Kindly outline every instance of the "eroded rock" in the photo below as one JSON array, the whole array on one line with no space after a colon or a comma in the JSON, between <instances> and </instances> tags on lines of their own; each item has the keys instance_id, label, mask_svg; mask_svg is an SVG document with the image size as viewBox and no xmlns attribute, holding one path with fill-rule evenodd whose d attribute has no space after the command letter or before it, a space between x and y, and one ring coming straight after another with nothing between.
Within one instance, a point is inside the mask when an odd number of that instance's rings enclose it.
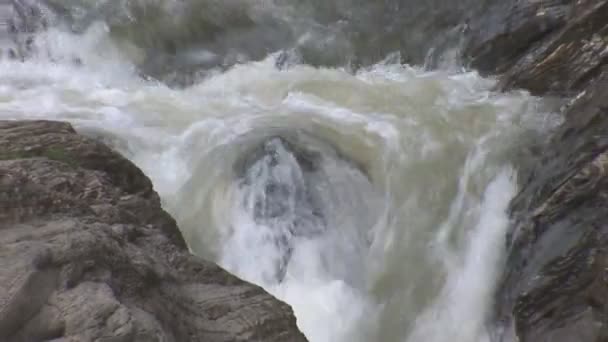
<instances>
[{"instance_id":1,"label":"eroded rock","mask_svg":"<svg viewBox=\"0 0 608 342\"><path fill-rule=\"evenodd\" d=\"M505 329L513 329L505 335L516 334L523 341L558 342L565 341L603 341L608 335L608 304L606 300L608 293L607 269L608 253L608 215L608 141L601 133L608 131L608 92L608 73L604 73L584 91L565 112L569 119L554 134L522 181L522 190L512 203L512 210L516 223L512 228L508 243L510 251L502 284L498 292L497 314Z\"/></svg>"},{"instance_id":2,"label":"eroded rock","mask_svg":"<svg viewBox=\"0 0 608 342\"><path fill-rule=\"evenodd\" d=\"M608 215L608 38L608 0L548 0L542 1L524 0L497 2L488 8L489 15L472 23L468 53L473 65L485 73L502 74L500 84L501 89L524 88L537 95L571 96L572 100L563 108L565 121L551 136L548 141L535 146L536 153L522 163L520 175L521 191L512 203L511 209L514 222L507 240L508 256L504 274L497 293L495 316L499 329L496 341L547 342L598 342L608 340Z\"/></svg>"},{"instance_id":3,"label":"eroded rock","mask_svg":"<svg viewBox=\"0 0 608 342\"><path fill-rule=\"evenodd\" d=\"M608 60L608 1L604 0L530 0L512 1L493 1L485 13L470 23L470 32L465 53L470 59L471 66L487 74L503 74L501 81L501 89L524 88L537 95L553 94L562 95L572 95L585 88L594 77L600 74L602 67Z\"/></svg>"},{"instance_id":4,"label":"eroded rock","mask_svg":"<svg viewBox=\"0 0 608 342\"><path fill-rule=\"evenodd\" d=\"M216 265L189 254L173 219L163 210L148 178L133 164L104 145L79 135L66 123L42 121L20 122L0 121L0 276L0 341L35 341L55 339L61 341L305 341L305 337L298 331L292 311L289 306L277 300L258 287L247 283L231 275Z\"/></svg>"},{"instance_id":5,"label":"eroded rock","mask_svg":"<svg viewBox=\"0 0 608 342\"><path fill-rule=\"evenodd\" d=\"M484 8L478 15L473 17L468 24L468 42L465 49L465 53L470 59L473 67L483 72L492 74L501 73L510 68L518 59L526 56L535 43L543 40L547 35L561 27L566 23L574 0L513 0L503 1L489 0Z\"/></svg>"}]
</instances>

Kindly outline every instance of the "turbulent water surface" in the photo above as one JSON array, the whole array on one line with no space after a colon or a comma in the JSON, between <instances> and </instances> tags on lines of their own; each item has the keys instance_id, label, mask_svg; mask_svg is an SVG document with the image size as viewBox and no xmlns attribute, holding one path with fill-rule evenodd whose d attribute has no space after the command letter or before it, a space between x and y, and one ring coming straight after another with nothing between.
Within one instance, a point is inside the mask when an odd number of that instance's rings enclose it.
<instances>
[{"instance_id":1,"label":"turbulent water surface","mask_svg":"<svg viewBox=\"0 0 608 342\"><path fill-rule=\"evenodd\" d=\"M514 162L523 141L542 134L559 120L539 100L521 92L493 93L494 82L467 71L428 71L403 64L396 54L356 72L338 67L319 68L297 63L278 69L279 52L213 72L190 87L177 89L142 78L124 44L112 38L105 22L95 22L82 34L69 34L59 29L38 35L36 42L49 50L23 63L12 61L0 62L0 119L54 119L71 121L80 132L102 139L131 159L150 176L166 207L177 220L193 252L216 262L245 279L258 284L293 306L299 326L311 341L435 341L468 342L489 340L487 318L495 281L500 273L507 219L506 206L517 190Z\"/></svg>"}]
</instances>

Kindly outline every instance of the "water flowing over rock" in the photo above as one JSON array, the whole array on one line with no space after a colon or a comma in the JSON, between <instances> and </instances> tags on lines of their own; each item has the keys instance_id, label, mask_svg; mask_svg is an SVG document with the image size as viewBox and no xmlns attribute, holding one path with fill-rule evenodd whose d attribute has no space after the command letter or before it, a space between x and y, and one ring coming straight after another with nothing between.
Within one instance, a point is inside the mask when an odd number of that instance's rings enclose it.
<instances>
[{"instance_id":1,"label":"water flowing over rock","mask_svg":"<svg viewBox=\"0 0 608 342\"><path fill-rule=\"evenodd\" d=\"M67 122L0 120L0 341L74 340L149 341L304 341L290 307L259 288L232 276L213 262L293 305L300 329L313 341L599 342L608 339L605 218L608 160L608 65L608 0L385 0L182 0L0 0L0 48L5 57L0 62L0 119L63 119L88 136L101 137L125 158L99 142L77 134ZM532 95L573 99L563 107L564 124L547 102ZM461 68L463 60L483 75L500 75L498 83ZM508 255L502 263L506 230Z\"/></svg>"},{"instance_id":2,"label":"water flowing over rock","mask_svg":"<svg viewBox=\"0 0 608 342\"><path fill-rule=\"evenodd\" d=\"M532 147L530 155L522 164L521 183L522 191L512 202L512 212L515 219L508 241L510 251L503 280L497 295L496 316L503 330L500 341L510 341L515 335L521 342L587 342L604 341L608 335L608 312L606 270L608 234L607 218L608 160L608 141L605 136L608 128L608 1L600 0L576 1L531 1L502 1L490 6L486 15L471 23L470 41L466 53L471 57L472 65L487 73L500 73L502 89L521 87L539 95L569 95L574 98L563 108L566 121L556 131L548 142Z\"/></svg>"},{"instance_id":3,"label":"water flowing over rock","mask_svg":"<svg viewBox=\"0 0 608 342\"><path fill-rule=\"evenodd\" d=\"M243 175L239 182L239 188L243 194L242 202L243 210L250 213L254 221L258 224L269 227L274 231L273 242L282 253L276 262L276 270L271 281L283 281L287 267L293 251L293 239L299 237L314 237L323 233L326 227L324 213L311 192L313 188L309 177L306 173L316 171L315 160L321 157L299 150L282 137L272 137L245 157L244 165L235 165Z\"/></svg>"},{"instance_id":4,"label":"water flowing over rock","mask_svg":"<svg viewBox=\"0 0 608 342\"><path fill-rule=\"evenodd\" d=\"M213 264L190 254L174 220L163 209L149 179L133 164L101 143L79 135L67 123L43 121L1 121L0 126L0 289L0 341L8 341L155 341L306 341L299 331L290 307L272 297L259 287L246 283Z\"/></svg>"},{"instance_id":5,"label":"water flowing over rock","mask_svg":"<svg viewBox=\"0 0 608 342\"><path fill-rule=\"evenodd\" d=\"M24 59L31 55L33 51L33 34L48 27L51 16L50 10L41 2L29 0L0 0L0 60L8 58L11 59Z\"/></svg>"},{"instance_id":6,"label":"water flowing over rock","mask_svg":"<svg viewBox=\"0 0 608 342\"><path fill-rule=\"evenodd\" d=\"M189 85L234 65L263 59L270 53L282 51L298 62L316 66L358 68L379 62L391 53L400 52L403 63L439 65L445 52L459 47L461 42L462 24L472 10L481 7L485 0L442 1L395 0L377 1L347 0L328 1L266 0L253 1L241 0L219 1L121 0L81 1L75 0L40 0L58 28L67 31L81 33L103 21L115 41L129 47L129 56L138 66L142 75L173 85Z\"/></svg>"}]
</instances>

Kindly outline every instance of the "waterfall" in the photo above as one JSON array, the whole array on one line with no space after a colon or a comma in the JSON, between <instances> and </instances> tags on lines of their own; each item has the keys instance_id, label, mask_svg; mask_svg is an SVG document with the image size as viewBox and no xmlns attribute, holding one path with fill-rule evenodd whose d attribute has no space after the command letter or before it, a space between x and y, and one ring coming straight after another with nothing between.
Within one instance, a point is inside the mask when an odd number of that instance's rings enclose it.
<instances>
[{"instance_id":1,"label":"waterfall","mask_svg":"<svg viewBox=\"0 0 608 342\"><path fill-rule=\"evenodd\" d=\"M33 34L33 53L24 60L0 59L0 119L57 119L71 122L82 133L102 140L136 163L151 178L167 210L175 217L192 252L211 260L292 305L301 329L311 341L439 341L467 342L488 340L487 319L495 283L501 271L509 201L517 191L515 162L521 141L544 134L561 120L548 104L524 92L494 93L495 81L453 66L433 71L407 63L420 61L421 51L398 51L400 46L423 46L393 35L405 26L426 27L407 16L399 23L398 16L411 12L437 16L440 12L405 1L388 1L382 6L362 1L149 1L118 1L47 1L57 24ZM445 26L454 29L457 18L446 18ZM454 5L458 14L467 8Z\"/></svg>"}]
</instances>

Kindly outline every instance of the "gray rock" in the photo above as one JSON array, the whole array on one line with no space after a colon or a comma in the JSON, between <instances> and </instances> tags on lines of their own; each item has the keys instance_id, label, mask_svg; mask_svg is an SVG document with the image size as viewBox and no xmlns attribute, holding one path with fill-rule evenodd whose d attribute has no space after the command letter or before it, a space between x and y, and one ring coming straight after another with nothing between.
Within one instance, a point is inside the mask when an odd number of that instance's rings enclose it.
<instances>
[{"instance_id":1,"label":"gray rock","mask_svg":"<svg viewBox=\"0 0 608 342\"><path fill-rule=\"evenodd\" d=\"M608 62L608 1L597 0L593 1L578 1L570 9L562 11L570 13L565 25L537 43L524 58L520 59L505 73L501 85L503 89L516 87L528 89L534 94L545 94L572 95L586 88L590 81L599 75L603 66Z\"/></svg>"},{"instance_id":2,"label":"gray rock","mask_svg":"<svg viewBox=\"0 0 608 342\"><path fill-rule=\"evenodd\" d=\"M524 88L538 95L552 94L559 95L572 95L586 87L593 78L599 74L608 57L608 0L584 0L580 1L564 0L528 0L512 1L494 1L485 13L470 23L467 45L464 52L473 67L487 74L502 74L501 89Z\"/></svg>"},{"instance_id":3,"label":"gray rock","mask_svg":"<svg viewBox=\"0 0 608 342\"><path fill-rule=\"evenodd\" d=\"M312 0L308 1L290 0L253 2L248 0L192 0L180 1L108 0L86 1L44 0L64 25L76 32L82 32L94 22L103 21L107 24L112 38L119 44L128 44L134 51L132 58L142 76L177 86L186 86L237 64L263 59L273 53L285 52L277 60L278 65L300 63L320 67L344 67L351 71L377 63L399 51L402 62L435 67L441 64L443 55L460 46L462 24L472 10L476 10L489 0L462 0L456 1L434 0L387 0L379 1L357 0Z\"/></svg>"},{"instance_id":4,"label":"gray rock","mask_svg":"<svg viewBox=\"0 0 608 342\"><path fill-rule=\"evenodd\" d=\"M102 144L77 134L68 123L43 121L2 121L0 125L0 265L0 341L248 341L306 341L305 337L299 332L291 308L273 297L260 288L234 277L216 265L190 254L174 220L164 211L149 179L129 161Z\"/></svg>"},{"instance_id":5,"label":"gray rock","mask_svg":"<svg viewBox=\"0 0 608 342\"><path fill-rule=\"evenodd\" d=\"M483 10L469 21L468 26L467 42L464 55L468 56L473 67L485 73L500 73L509 68L520 58L527 56L528 50L552 32L565 24L574 0L511 0L505 1L489 0Z\"/></svg>"},{"instance_id":6,"label":"gray rock","mask_svg":"<svg viewBox=\"0 0 608 342\"><path fill-rule=\"evenodd\" d=\"M608 296L608 284L606 276L608 253L605 247L608 243L608 234L606 202L608 198L608 141L605 137L608 127L606 116L608 112L608 72L604 72L566 111L570 119L552 135L552 139L540 148L541 154L535 158L528 169L524 169L521 192L512 202L512 211L515 221L508 242L510 251L505 274L498 292L496 311L498 320L522 341L556 342L577 341L603 341L608 331Z\"/></svg>"},{"instance_id":7,"label":"gray rock","mask_svg":"<svg viewBox=\"0 0 608 342\"><path fill-rule=\"evenodd\" d=\"M504 274L497 293L494 319L500 329L496 341L547 342L598 342L608 340L608 249L608 138L608 0L556 1L511 0L496 2L487 9L488 15L471 24L467 53L473 66L485 73L502 74L500 84L501 89L524 88L538 95L572 95L572 99L563 109L566 122L551 135L549 140L532 147L530 156L522 161L520 175L521 191L512 202L511 210L514 221L507 240L509 251Z\"/></svg>"}]
</instances>

